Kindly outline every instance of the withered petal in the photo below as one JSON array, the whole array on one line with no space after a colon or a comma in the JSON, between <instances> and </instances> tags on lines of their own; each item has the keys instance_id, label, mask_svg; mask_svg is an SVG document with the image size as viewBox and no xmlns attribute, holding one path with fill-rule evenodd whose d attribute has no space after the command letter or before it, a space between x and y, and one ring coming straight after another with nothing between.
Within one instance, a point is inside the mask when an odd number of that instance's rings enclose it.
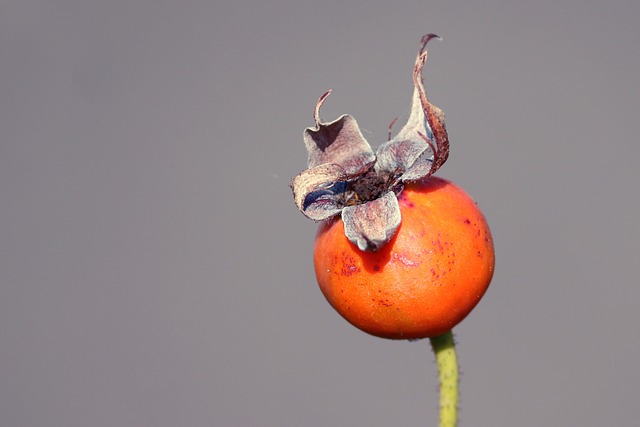
<instances>
[{"instance_id":1,"label":"withered petal","mask_svg":"<svg viewBox=\"0 0 640 427\"><path fill-rule=\"evenodd\" d=\"M337 214L343 209L339 199L340 195L340 183L345 179L346 175L343 168L339 165L333 164L324 164L308 169L302 172L293 178L291 185L293 191L295 204L304 215L313 220L318 221L328 218Z\"/></svg>"},{"instance_id":2,"label":"withered petal","mask_svg":"<svg viewBox=\"0 0 640 427\"><path fill-rule=\"evenodd\" d=\"M369 144L363 136L354 118L349 115L344 115L331 122L324 123L319 120L319 111L320 107L330 92L327 92L318 100L315 111L316 127L305 129L303 137L308 153L308 164L310 168L329 163L341 165L347 174L354 175L361 172L364 168L375 160L375 155Z\"/></svg>"},{"instance_id":3,"label":"withered petal","mask_svg":"<svg viewBox=\"0 0 640 427\"><path fill-rule=\"evenodd\" d=\"M362 251L374 251L382 247L392 239L401 223L401 217L399 205L396 196L394 192L390 191L379 198L360 205L350 206L344 208L342 212L342 217L346 237Z\"/></svg>"}]
</instances>

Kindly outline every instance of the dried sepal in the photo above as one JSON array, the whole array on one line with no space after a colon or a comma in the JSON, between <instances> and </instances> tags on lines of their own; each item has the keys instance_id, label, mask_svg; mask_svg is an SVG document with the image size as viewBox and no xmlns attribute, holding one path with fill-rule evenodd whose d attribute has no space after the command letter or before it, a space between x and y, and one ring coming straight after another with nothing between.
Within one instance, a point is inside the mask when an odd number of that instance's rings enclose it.
<instances>
[{"instance_id":1,"label":"dried sepal","mask_svg":"<svg viewBox=\"0 0 640 427\"><path fill-rule=\"evenodd\" d=\"M375 166L377 171L398 176L399 181L409 181L421 179L430 176L445 162L448 155L448 138L444 124L444 116L439 108L428 102L422 81L422 71L427 58L426 44L433 38L438 38L433 34L428 34L422 38L422 45L415 62L413 76L414 88L412 99L411 111L406 123L394 138L379 147L376 153L378 158Z\"/></svg>"},{"instance_id":2,"label":"dried sepal","mask_svg":"<svg viewBox=\"0 0 640 427\"><path fill-rule=\"evenodd\" d=\"M427 59L428 53L426 46L431 39L440 37L434 34L427 34L422 39L422 46L416 59L414 67L413 77L414 85L418 93L422 109L426 118L430 132L422 135L431 140L435 139L436 143L433 162L431 169L428 175L435 173L447 160L449 153L449 145L448 134L446 130L445 117L442 110L428 101L425 89L424 89L422 72Z\"/></svg>"},{"instance_id":3,"label":"dried sepal","mask_svg":"<svg viewBox=\"0 0 640 427\"><path fill-rule=\"evenodd\" d=\"M384 175L391 175L400 181L420 179L428 173L431 167L431 161L432 153L428 144L423 140L397 140L395 139L380 146L376 152L377 160L375 166L377 173Z\"/></svg>"},{"instance_id":4,"label":"dried sepal","mask_svg":"<svg viewBox=\"0 0 640 427\"><path fill-rule=\"evenodd\" d=\"M324 101L332 91L328 91L319 98L316 105L314 115L316 123L314 128L307 128L304 132L304 140L308 154L308 164L310 168L327 163L340 164L346 173L352 175L360 172L375 160L375 155L369 144L363 136L354 118L346 114L331 122L323 123L319 117L319 110Z\"/></svg>"},{"instance_id":5,"label":"dried sepal","mask_svg":"<svg viewBox=\"0 0 640 427\"><path fill-rule=\"evenodd\" d=\"M291 185L294 195L294 200L298 208L304 215L313 220L318 221L325 219L340 213L343 207L340 199L339 192L335 191L336 185L344 180L346 176L344 170L340 165L332 164L324 164L308 169L302 172L293 178Z\"/></svg>"},{"instance_id":6,"label":"dried sepal","mask_svg":"<svg viewBox=\"0 0 640 427\"><path fill-rule=\"evenodd\" d=\"M392 239L401 223L401 217L399 205L395 194L390 191L375 200L359 205L345 207L342 212L342 217L346 237L362 251L375 251L379 249Z\"/></svg>"}]
</instances>

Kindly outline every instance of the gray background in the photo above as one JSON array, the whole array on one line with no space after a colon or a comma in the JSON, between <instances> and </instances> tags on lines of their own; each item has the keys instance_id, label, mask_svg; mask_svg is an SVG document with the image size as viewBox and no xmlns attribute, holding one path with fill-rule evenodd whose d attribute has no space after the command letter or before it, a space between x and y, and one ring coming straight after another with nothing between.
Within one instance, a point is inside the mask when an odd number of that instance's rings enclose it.
<instances>
[{"instance_id":1,"label":"gray background","mask_svg":"<svg viewBox=\"0 0 640 427\"><path fill-rule=\"evenodd\" d=\"M497 249L497 269L491 289L477 308L456 330L462 367L461 426L569 426L638 425L640 414L639 224L640 3L633 1L428 2L170 1L2 1L0 13L0 426L416 426L437 424L437 373L428 342L393 342L370 337L347 324L328 305L316 286L310 258L315 227L295 209L288 185L291 177L307 166L301 131L312 124L313 103L327 88L335 90L322 111L325 119L353 113L373 146L385 140L389 120L408 112L413 62L422 34L433 31L445 37L431 46L425 81L431 100L446 111L452 146L450 161L437 173L462 185L481 205L492 227Z\"/></svg>"}]
</instances>

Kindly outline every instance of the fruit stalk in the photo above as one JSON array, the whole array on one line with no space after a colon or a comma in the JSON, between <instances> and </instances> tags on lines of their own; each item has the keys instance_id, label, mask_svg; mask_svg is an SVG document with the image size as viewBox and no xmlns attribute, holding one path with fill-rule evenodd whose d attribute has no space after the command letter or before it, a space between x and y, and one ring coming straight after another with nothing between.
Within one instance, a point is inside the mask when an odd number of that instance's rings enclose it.
<instances>
[{"instance_id":1,"label":"fruit stalk","mask_svg":"<svg viewBox=\"0 0 640 427\"><path fill-rule=\"evenodd\" d=\"M440 385L440 427L454 427L457 425L458 381L458 368L453 333L450 331L430 339L435 356L438 368Z\"/></svg>"}]
</instances>

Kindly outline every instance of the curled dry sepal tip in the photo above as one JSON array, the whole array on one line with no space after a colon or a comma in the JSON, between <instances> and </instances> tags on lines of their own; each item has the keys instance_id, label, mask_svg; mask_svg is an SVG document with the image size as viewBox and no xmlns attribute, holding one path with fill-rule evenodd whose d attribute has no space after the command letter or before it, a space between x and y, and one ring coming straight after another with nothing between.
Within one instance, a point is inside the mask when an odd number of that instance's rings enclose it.
<instances>
[{"instance_id":1,"label":"curled dry sepal tip","mask_svg":"<svg viewBox=\"0 0 640 427\"><path fill-rule=\"evenodd\" d=\"M422 73L427 57L427 45L430 40L438 37L434 33L423 36L413 71L414 88L410 115L406 123L394 138L382 144L375 153L363 136L354 118L346 114L331 122L322 122L318 112L331 91L324 93L317 102L314 113L315 126L304 130L304 140L308 153L308 168L294 178L291 185L296 205L303 214L312 220L321 221L341 214L346 237L362 251L377 251L392 239L401 223L401 216L397 198L403 190L404 183L423 179L435 173L448 158L449 144L443 111L428 101L422 79Z\"/></svg>"}]
</instances>

